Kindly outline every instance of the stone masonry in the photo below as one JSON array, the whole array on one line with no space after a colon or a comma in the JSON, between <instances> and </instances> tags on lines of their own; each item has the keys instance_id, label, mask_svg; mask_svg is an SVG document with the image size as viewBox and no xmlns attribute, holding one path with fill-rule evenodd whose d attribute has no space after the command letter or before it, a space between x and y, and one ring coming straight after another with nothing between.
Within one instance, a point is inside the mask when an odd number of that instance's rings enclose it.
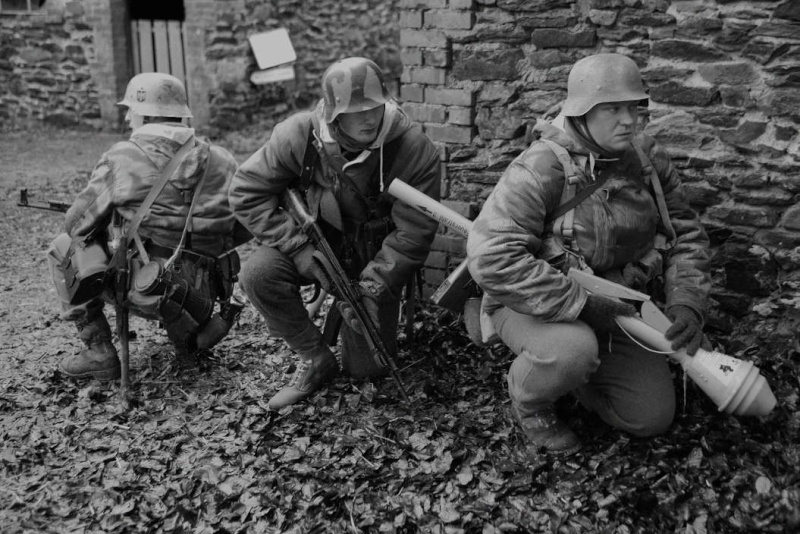
<instances>
[{"instance_id":1,"label":"stone masonry","mask_svg":"<svg viewBox=\"0 0 800 534\"><path fill-rule=\"evenodd\" d=\"M401 95L409 112L440 147L446 170L442 193L450 207L471 218L513 158L530 143L530 126L564 100L568 70L577 59L598 52L619 52L631 56L640 65L652 99L644 120L647 132L663 142L685 176L687 193L710 233L715 251L711 326L729 332L746 315L775 335L796 340L800 311L800 171L800 3L792 1L665 0L402 0L400 17L403 70ZM445 231L438 237L426 271L426 281L435 285L464 255L464 238Z\"/></svg>"}]
</instances>

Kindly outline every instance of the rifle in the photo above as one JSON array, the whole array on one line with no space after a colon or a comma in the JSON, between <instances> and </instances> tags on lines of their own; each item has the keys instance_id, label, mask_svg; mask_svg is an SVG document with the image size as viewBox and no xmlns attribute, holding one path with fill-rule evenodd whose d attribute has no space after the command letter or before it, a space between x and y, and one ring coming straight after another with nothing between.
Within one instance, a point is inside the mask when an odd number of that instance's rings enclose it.
<instances>
[{"instance_id":1,"label":"rifle","mask_svg":"<svg viewBox=\"0 0 800 534\"><path fill-rule=\"evenodd\" d=\"M19 201L17 202L17 206L53 211L64 213L68 210L71 204L63 202L49 200L44 203L34 203L29 200L28 195L28 189L21 189Z\"/></svg>"},{"instance_id":2,"label":"rifle","mask_svg":"<svg viewBox=\"0 0 800 534\"><path fill-rule=\"evenodd\" d=\"M397 385L403 399L406 403L410 403L406 390L397 370L396 364L386 348L379 332L362 301L360 293L346 273L323 234L321 229L314 218L309 212L304 200L296 189L289 188L286 192L286 198L285 207L307 235L317 250L315 257L319 260L331 281L338 296L352 308L361 324L372 353L373 358L389 371L392 378Z\"/></svg>"},{"instance_id":3,"label":"rifle","mask_svg":"<svg viewBox=\"0 0 800 534\"><path fill-rule=\"evenodd\" d=\"M129 311L123 304L129 283L129 273L127 253L117 254L115 281L116 330L120 341L120 355L121 371L120 386L123 403L128 404L128 393L130 385L129 372ZM32 202L28 199L28 189L20 189L20 197L17 206L66 213L71 205L70 203L49 200L44 203Z\"/></svg>"}]
</instances>

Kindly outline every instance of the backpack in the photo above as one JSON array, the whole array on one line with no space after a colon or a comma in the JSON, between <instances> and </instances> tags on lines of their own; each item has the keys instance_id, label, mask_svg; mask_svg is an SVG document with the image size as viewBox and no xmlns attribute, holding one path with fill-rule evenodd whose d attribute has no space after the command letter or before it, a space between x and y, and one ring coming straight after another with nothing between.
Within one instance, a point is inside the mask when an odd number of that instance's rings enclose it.
<instances>
[{"instance_id":1,"label":"backpack","mask_svg":"<svg viewBox=\"0 0 800 534\"><path fill-rule=\"evenodd\" d=\"M552 234L543 240L541 254L543 258L557 268L565 272L571 267L587 270L587 266L574 237L574 208L605 183L603 178L576 192L581 172L567 150L561 145L549 139L541 139L554 153L563 167L565 178L559 206L545 217L545 227L552 226ZM674 243L676 236L669 218L669 214L659 176L639 143L632 143L641 163L645 184L648 185L656 203L662 228L656 237L656 249L661 251L668 250Z\"/></svg>"}]
</instances>

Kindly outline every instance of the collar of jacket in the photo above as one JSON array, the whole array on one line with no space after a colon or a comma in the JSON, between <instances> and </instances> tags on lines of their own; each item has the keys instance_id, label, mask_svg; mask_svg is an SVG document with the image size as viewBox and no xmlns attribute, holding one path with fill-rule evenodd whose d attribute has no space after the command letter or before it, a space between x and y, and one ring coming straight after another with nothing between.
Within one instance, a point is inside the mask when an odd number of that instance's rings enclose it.
<instances>
[{"instance_id":1,"label":"collar of jacket","mask_svg":"<svg viewBox=\"0 0 800 534\"><path fill-rule=\"evenodd\" d=\"M133 130L131 135L148 135L165 138L176 141L182 145L190 138L196 134L193 128L182 125L171 123L150 123Z\"/></svg>"}]
</instances>

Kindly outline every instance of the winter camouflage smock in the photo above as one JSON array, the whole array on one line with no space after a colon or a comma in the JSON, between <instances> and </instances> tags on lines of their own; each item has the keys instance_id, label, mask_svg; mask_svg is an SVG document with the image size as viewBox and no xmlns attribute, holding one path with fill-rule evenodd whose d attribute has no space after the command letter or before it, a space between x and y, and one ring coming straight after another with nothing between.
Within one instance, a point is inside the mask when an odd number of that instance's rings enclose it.
<instances>
[{"instance_id":1,"label":"winter camouflage smock","mask_svg":"<svg viewBox=\"0 0 800 534\"><path fill-rule=\"evenodd\" d=\"M546 218L561 204L565 172L554 151L540 138L512 162L485 203L470 232L467 245L470 273L485 291L483 309L488 315L502 305L551 323L576 320L587 298L586 291L545 260L543 247L553 232L553 223ZM659 219L655 196L645 182L646 169L632 146L617 160L599 161L590 156L587 150L562 129L551 124L537 125L542 139L549 139L565 147L579 170L577 191L606 174L606 182L574 209L574 242L590 268L598 275L653 255L657 233L665 227ZM704 317L706 299L710 289L708 240L696 213L689 207L677 172L663 149L652 138L642 135L636 139L658 175L675 237L671 249L665 254L664 275L666 306L686 305Z\"/></svg>"},{"instance_id":2,"label":"winter camouflage smock","mask_svg":"<svg viewBox=\"0 0 800 534\"><path fill-rule=\"evenodd\" d=\"M434 198L439 196L439 156L434 146L393 101L386 104L383 121L376 139L369 147L350 159L346 158L321 117L321 103L312 111L298 113L275 127L268 142L238 168L230 190L230 200L237 218L261 243L291 255L308 242L308 238L288 213L281 208L283 192L290 187L300 187L300 176L309 134L313 129L313 149L320 155L304 197L310 209L330 241L337 241L336 234L349 235L361 224L385 212L394 227L379 245L379 249L361 272L361 281L372 282L378 295L398 297L405 282L424 263L437 228L436 222L383 192L392 179L399 179ZM381 213L376 214L370 209L373 203L379 204Z\"/></svg>"},{"instance_id":3,"label":"winter camouflage smock","mask_svg":"<svg viewBox=\"0 0 800 534\"><path fill-rule=\"evenodd\" d=\"M161 172L185 142L191 139L193 147L170 178L144 218L138 232L141 237L163 247L174 247L179 243L195 188L206 170L207 174L192 214L191 251L215 257L247 240L248 236L237 224L228 202L227 194L230 181L236 168L236 162L232 155L224 149L210 144L196 137L193 129L177 125L161 123L144 125L133 132L129 140L117 143L105 152L94 169L86 188L80 193L66 214L65 231L73 237L80 237L106 227L111 223L114 210L127 222L131 221L151 189L159 180Z\"/></svg>"}]
</instances>

